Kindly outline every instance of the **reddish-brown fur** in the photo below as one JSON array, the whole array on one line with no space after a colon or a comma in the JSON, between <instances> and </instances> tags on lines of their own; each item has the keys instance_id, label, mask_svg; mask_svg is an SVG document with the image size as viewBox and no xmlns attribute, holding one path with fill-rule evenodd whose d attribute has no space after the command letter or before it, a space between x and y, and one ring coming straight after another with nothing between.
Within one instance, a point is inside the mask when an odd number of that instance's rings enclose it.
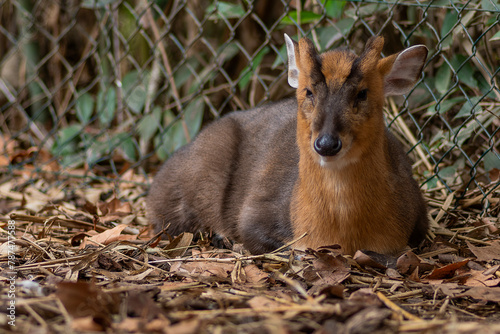
<instances>
[{"instance_id":1,"label":"reddish-brown fur","mask_svg":"<svg viewBox=\"0 0 500 334\"><path fill-rule=\"evenodd\" d=\"M318 56L311 40L305 39L292 45L299 76L291 74L292 79L298 79L296 102L290 100L265 106L251 111L231 113L202 131L195 141L175 154L167 162L154 180L148 199L148 215L157 232L170 223L169 233L176 234L184 231L213 230L217 233L242 242L253 253L270 251L284 243L307 233L294 247L303 248L335 244L340 244L345 252L351 254L360 248L385 253L396 253L409 244L415 247L424 237L428 226L425 204L416 183L411 177L411 167L401 146L385 127L382 111L384 96L388 92L400 93L400 86L410 87L417 81L427 51L418 47L401 54L380 59L384 39L380 37L370 40L362 57L357 57L348 51L330 51ZM320 155L315 148L315 141L325 134L339 139L343 146L337 154ZM403 69L404 62L408 62L410 70Z\"/></svg>"}]
</instances>

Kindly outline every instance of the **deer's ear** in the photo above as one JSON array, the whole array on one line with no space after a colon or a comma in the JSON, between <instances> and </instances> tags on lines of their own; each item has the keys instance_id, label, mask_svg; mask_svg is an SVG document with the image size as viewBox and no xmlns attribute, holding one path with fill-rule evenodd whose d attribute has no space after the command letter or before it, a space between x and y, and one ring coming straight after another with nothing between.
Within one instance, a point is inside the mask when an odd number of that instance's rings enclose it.
<instances>
[{"instance_id":1,"label":"deer's ear","mask_svg":"<svg viewBox=\"0 0 500 334\"><path fill-rule=\"evenodd\" d=\"M384 86L384 90L385 96L399 95L406 94L411 90L421 76L422 70L427 56L428 50L424 45L416 45L404 50L398 54L384 58L379 61L378 67L382 74L385 75Z\"/></svg>"},{"instance_id":2,"label":"deer's ear","mask_svg":"<svg viewBox=\"0 0 500 334\"><path fill-rule=\"evenodd\" d=\"M294 88L298 88L299 76L299 69L297 65L298 52L296 53L297 48L298 50L298 43L294 41L286 34L284 34L287 49L288 65L288 82L290 86Z\"/></svg>"}]
</instances>

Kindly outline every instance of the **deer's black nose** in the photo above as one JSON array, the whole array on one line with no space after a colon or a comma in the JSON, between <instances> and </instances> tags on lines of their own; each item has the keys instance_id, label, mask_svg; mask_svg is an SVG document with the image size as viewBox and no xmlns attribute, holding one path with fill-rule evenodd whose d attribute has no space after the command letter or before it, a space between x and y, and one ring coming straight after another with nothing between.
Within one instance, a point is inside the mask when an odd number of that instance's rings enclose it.
<instances>
[{"instance_id":1,"label":"deer's black nose","mask_svg":"<svg viewBox=\"0 0 500 334\"><path fill-rule=\"evenodd\" d=\"M314 143L314 148L319 155L324 156L334 156L340 151L342 147L342 143L340 139L327 134L328 135L323 135L317 138Z\"/></svg>"}]
</instances>

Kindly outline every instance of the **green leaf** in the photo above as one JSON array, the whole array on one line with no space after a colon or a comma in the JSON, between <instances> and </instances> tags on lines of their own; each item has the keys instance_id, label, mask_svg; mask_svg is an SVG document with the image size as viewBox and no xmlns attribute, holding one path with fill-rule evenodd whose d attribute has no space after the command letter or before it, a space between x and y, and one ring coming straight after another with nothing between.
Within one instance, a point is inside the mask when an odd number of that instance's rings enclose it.
<instances>
[{"instance_id":1,"label":"green leaf","mask_svg":"<svg viewBox=\"0 0 500 334\"><path fill-rule=\"evenodd\" d=\"M451 98L444 100L439 103L439 105L436 105L429 107L427 114L432 115L436 113L439 107L439 114L443 114L445 113L453 107L459 104L465 100L465 98L463 97L454 97L456 98Z\"/></svg>"},{"instance_id":2,"label":"green leaf","mask_svg":"<svg viewBox=\"0 0 500 334\"><path fill-rule=\"evenodd\" d=\"M475 70L471 64L471 60L468 60L466 56L456 54L451 61L451 63L457 74L459 81L463 83L472 88L478 89L478 81L474 78Z\"/></svg>"},{"instance_id":3,"label":"green leaf","mask_svg":"<svg viewBox=\"0 0 500 334\"><path fill-rule=\"evenodd\" d=\"M435 175L431 177L430 177L431 173L429 171L425 170L423 174L425 178L426 177L430 179L428 179L426 180L424 185L423 187L428 190L431 190L436 188L438 183L438 179Z\"/></svg>"},{"instance_id":4,"label":"green leaf","mask_svg":"<svg viewBox=\"0 0 500 334\"><path fill-rule=\"evenodd\" d=\"M199 65L199 61L194 58L190 58L192 59L189 59L182 65L179 68L174 74L174 81L176 85L177 88L179 88L183 85L191 78L197 73L197 69Z\"/></svg>"},{"instance_id":5,"label":"green leaf","mask_svg":"<svg viewBox=\"0 0 500 334\"><path fill-rule=\"evenodd\" d=\"M210 17L211 21L219 18L224 18L228 19L233 18L239 18L245 15L245 11L241 5L242 4L235 4L219 1L214 4L209 5L206 10L206 13L214 13Z\"/></svg>"},{"instance_id":6,"label":"green leaf","mask_svg":"<svg viewBox=\"0 0 500 334\"><path fill-rule=\"evenodd\" d=\"M479 113L483 110L482 109L478 104L482 97L473 97L468 100L466 100L459 112L455 115L455 119L463 117L468 117L472 115L472 114Z\"/></svg>"},{"instance_id":7,"label":"green leaf","mask_svg":"<svg viewBox=\"0 0 500 334\"><path fill-rule=\"evenodd\" d=\"M495 12L500 10L500 4L498 0L497 1L493 0L481 0L481 8L484 10L488 11Z\"/></svg>"},{"instance_id":8,"label":"green leaf","mask_svg":"<svg viewBox=\"0 0 500 334\"><path fill-rule=\"evenodd\" d=\"M161 110L158 106L154 108L153 112L149 114L144 116L140 121L138 125L138 132L140 136L140 140L149 141L158 130L158 126L160 123L161 114Z\"/></svg>"},{"instance_id":9,"label":"green leaf","mask_svg":"<svg viewBox=\"0 0 500 334\"><path fill-rule=\"evenodd\" d=\"M488 151L483 157L483 161L485 170L488 172L494 169L496 169L500 170L500 157L492 151Z\"/></svg>"},{"instance_id":10,"label":"green leaf","mask_svg":"<svg viewBox=\"0 0 500 334\"><path fill-rule=\"evenodd\" d=\"M308 11L301 11L300 14L300 24L305 24L315 22L319 20L323 15ZM293 22L295 22L299 23L297 11L295 9L294 11L290 11L287 16L283 17L283 18L280 23L282 24L289 25L293 25L297 24Z\"/></svg>"},{"instance_id":11,"label":"green leaf","mask_svg":"<svg viewBox=\"0 0 500 334\"><path fill-rule=\"evenodd\" d=\"M67 155L72 154L76 152L79 135L83 129L83 126L80 124L74 124L62 129L58 131L54 144L51 150L54 156Z\"/></svg>"},{"instance_id":12,"label":"green leaf","mask_svg":"<svg viewBox=\"0 0 500 334\"><path fill-rule=\"evenodd\" d=\"M325 7L327 15L330 17L335 18L337 19L341 17L346 1L330 0L324 0L322 1Z\"/></svg>"},{"instance_id":13,"label":"green leaf","mask_svg":"<svg viewBox=\"0 0 500 334\"><path fill-rule=\"evenodd\" d=\"M438 70L436 74L435 86L438 92L442 94L446 93L448 90L450 82L451 76L451 71L450 67L446 64L443 64Z\"/></svg>"},{"instance_id":14,"label":"green leaf","mask_svg":"<svg viewBox=\"0 0 500 334\"><path fill-rule=\"evenodd\" d=\"M242 90L246 88L252 76L256 71L261 62L262 62L264 55L268 53L270 49L266 46L254 57L249 65L243 69L240 73L241 78L238 83L239 88Z\"/></svg>"},{"instance_id":15,"label":"green leaf","mask_svg":"<svg viewBox=\"0 0 500 334\"><path fill-rule=\"evenodd\" d=\"M286 46L284 43L280 48L278 52L279 52L276 56L276 58L271 67L272 69L276 69L279 65L287 63L287 51ZM290 37L294 40L296 39L294 37Z\"/></svg>"},{"instance_id":16,"label":"green leaf","mask_svg":"<svg viewBox=\"0 0 500 334\"><path fill-rule=\"evenodd\" d=\"M462 146L465 141L472 139L483 131L483 128L488 128L494 119L497 119L493 116L488 113L486 114L480 114L477 116L472 118L465 123L457 127L455 127L450 135L454 135L453 140L458 146Z\"/></svg>"},{"instance_id":17,"label":"green leaf","mask_svg":"<svg viewBox=\"0 0 500 334\"><path fill-rule=\"evenodd\" d=\"M224 63L229 60L233 59L239 51L240 50L238 46L234 43L230 43L230 44L220 47L217 52L217 63Z\"/></svg>"},{"instance_id":18,"label":"green leaf","mask_svg":"<svg viewBox=\"0 0 500 334\"><path fill-rule=\"evenodd\" d=\"M447 48L452 44L453 40L453 34L451 31L455 26L458 21L458 14L454 11L448 11L445 16L442 26L441 31L441 38L445 38L441 42L443 48ZM450 33L446 38L443 37Z\"/></svg>"},{"instance_id":19,"label":"green leaf","mask_svg":"<svg viewBox=\"0 0 500 334\"><path fill-rule=\"evenodd\" d=\"M94 107L94 100L92 96L88 93L85 93L79 97L76 102L76 113L77 117L82 124L87 124L89 121L92 115Z\"/></svg>"},{"instance_id":20,"label":"green leaf","mask_svg":"<svg viewBox=\"0 0 500 334\"><path fill-rule=\"evenodd\" d=\"M490 41L495 41L500 40L500 31L498 31L491 39L490 37Z\"/></svg>"},{"instance_id":21,"label":"green leaf","mask_svg":"<svg viewBox=\"0 0 500 334\"><path fill-rule=\"evenodd\" d=\"M341 40L346 36L352 28L354 24L355 20L351 18L346 18L341 20L340 20L332 25L325 27L321 27L316 29L319 44L322 51L325 51L329 49L337 42Z\"/></svg>"},{"instance_id":22,"label":"green leaf","mask_svg":"<svg viewBox=\"0 0 500 334\"><path fill-rule=\"evenodd\" d=\"M130 72L123 78L122 82L122 86L124 94L124 98L125 102L130 110L138 115L144 107L146 99L147 84L149 75L147 71L142 72L141 75L135 70Z\"/></svg>"},{"instance_id":23,"label":"green leaf","mask_svg":"<svg viewBox=\"0 0 500 334\"><path fill-rule=\"evenodd\" d=\"M118 2L121 0L83 0L81 4L81 7L84 8L93 9L100 8L104 8L108 5L112 4L116 2Z\"/></svg>"},{"instance_id":24,"label":"green leaf","mask_svg":"<svg viewBox=\"0 0 500 334\"><path fill-rule=\"evenodd\" d=\"M167 126L166 132L162 133L155 137L154 143L156 148L156 152L160 159L165 159L171 154L178 149L187 143L186 137L182 123L178 118L177 120L175 116L170 110L164 111L164 116Z\"/></svg>"},{"instance_id":25,"label":"green leaf","mask_svg":"<svg viewBox=\"0 0 500 334\"><path fill-rule=\"evenodd\" d=\"M130 161L135 161L137 160L136 147L131 137L127 137L120 143L120 147L122 150L125 158Z\"/></svg>"},{"instance_id":26,"label":"green leaf","mask_svg":"<svg viewBox=\"0 0 500 334\"><path fill-rule=\"evenodd\" d=\"M449 182L450 181L454 181L457 175L457 166L453 165L451 166L445 167L440 169L438 173L439 176Z\"/></svg>"},{"instance_id":27,"label":"green leaf","mask_svg":"<svg viewBox=\"0 0 500 334\"><path fill-rule=\"evenodd\" d=\"M108 91L100 90L97 96L97 109L99 121L103 126L108 126L111 122L113 120L116 108L116 90L113 86L106 90Z\"/></svg>"},{"instance_id":28,"label":"green leaf","mask_svg":"<svg viewBox=\"0 0 500 334\"><path fill-rule=\"evenodd\" d=\"M375 13L379 12L383 12L387 10L388 6L384 4L367 4L369 5L364 5L359 7L355 7L347 10L345 10L345 15L346 15L357 20L360 18L368 16L372 17Z\"/></svg>"},{"instance_id":29,"label":"green leaf","mask_svg":"<svg viewBox=\"0 0 500 334\"><path fill-rule=\"evenodd\" d=\"M197 98L189 103L185 108L183 114L183 118L186 123L190 138L192 139L198 132L201 126L202 121L203 117L205 103L202 98Z\"/></svg>"}]
</instances>

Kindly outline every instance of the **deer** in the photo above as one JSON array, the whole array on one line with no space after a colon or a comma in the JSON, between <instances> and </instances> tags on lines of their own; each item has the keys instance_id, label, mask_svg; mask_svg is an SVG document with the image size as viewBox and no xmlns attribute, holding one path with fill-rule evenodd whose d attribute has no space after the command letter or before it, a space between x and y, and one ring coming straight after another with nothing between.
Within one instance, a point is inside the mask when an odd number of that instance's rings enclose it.
<instances>
[{"instance_id":1,"label":"deer","mask_svg":"<svg viewBox=\"0 0 500 334\"><path fill-rule=\"evenodd\" d=\"M157 233L165 229L171 235L189 232L213 231L216 235L241 243L252 254L270 252L295 240L291 247L301 250L339 244L343 253L352 255L359 249L395 256L408 247L418 247L425 238L429 226L426 205L418 184L412 174L412 165L402 145L386 126L383 111L385 97L407 94L419 80L426 60L428 49L423 45L412 46L387 57L381 57L385 39L381 36L370 37L360 57L346 49L335 49L319 54L311 40L304 36L297 43L285 34L288 60L288 84L296 90L296 97L273 102L245 111L233 111L206 126L193 141L176 151L163 165L153 180L147 199L147 216Z\"/></svg>"}]
</instances>

